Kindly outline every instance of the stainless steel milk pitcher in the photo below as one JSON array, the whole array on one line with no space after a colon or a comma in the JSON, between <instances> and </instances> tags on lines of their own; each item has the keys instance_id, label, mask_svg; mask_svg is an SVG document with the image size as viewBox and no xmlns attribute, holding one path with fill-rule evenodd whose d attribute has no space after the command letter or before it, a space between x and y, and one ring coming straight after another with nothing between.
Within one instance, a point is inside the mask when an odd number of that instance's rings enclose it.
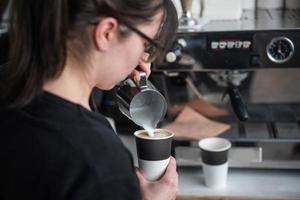
<instances>
[{"instance_id":1,"label":"stainless steel milk pitcher","mask_svg":"<svg viewBox=\"0 0 300 200\"><path fill-rule=\"evenodd\" d=\"M131 79L128 79L122 82L120 86L117 89L116 98L117 96L117 103L121 112L135 123L140 126L146 129L148 128L152 129L156 128L157 124L163 119L166 113L167 108L167 104L165 99L163 95L157 90L151 82L147 80L146 73L140 71L140 77L141 77L140 81L136 82Z\"/></svg>"}]
</instances>

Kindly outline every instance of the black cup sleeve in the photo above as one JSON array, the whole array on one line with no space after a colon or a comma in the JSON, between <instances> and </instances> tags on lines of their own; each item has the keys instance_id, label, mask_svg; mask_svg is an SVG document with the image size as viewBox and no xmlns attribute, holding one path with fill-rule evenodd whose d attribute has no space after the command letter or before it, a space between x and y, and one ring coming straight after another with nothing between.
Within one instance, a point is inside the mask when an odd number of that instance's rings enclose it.
<instances>
[{"instance_id":1,"label":"black cup sleeve","mask_svg":"<svg viewBox=\"0 0 300 200\"><path fill-rule=\"evenodd\" d=\"M136 142L138 158L141 159L150 161L163 160L169 158L171 154L171 152L172 138L170 138L159 140L151 140L143 139L136 137Z\"/></svg>"},{"instance_id":2,"label":"black cup sleeve","mask_svg":"<svg viewBox=\"0 0 300 200\"><path fill-rule=\"evenodd\" d=\"M209 165L220 165L226 163L228 159L228 150L224 151L217 152L207 151L203 149L201 149L201 152L202 162Z\"/></svg>"}]
</instances>

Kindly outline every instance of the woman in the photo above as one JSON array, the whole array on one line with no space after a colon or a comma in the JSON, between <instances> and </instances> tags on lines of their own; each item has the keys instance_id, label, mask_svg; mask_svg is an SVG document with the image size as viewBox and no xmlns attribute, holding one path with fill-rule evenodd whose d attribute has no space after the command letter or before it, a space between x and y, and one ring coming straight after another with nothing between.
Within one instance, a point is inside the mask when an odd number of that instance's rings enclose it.
<instances>
[{"instance_id":1,"label":"woman","mask_svg":"<svg viewBox=\"0 0 300 200\"><path fill-rule=\"evenodd\" d=\"M93 88L97 87L103 90L108 90L130 75L137 79L139 69L150 75L150 62L163 54L163 47L167 47L175 34L177 25L176 12L170 0L41 0L12 0L10 15L11 22L9 33L10 40L9 63L1 69L0 156L1 161L0 170L0 199L51 199L55 200L66 199L131 199L175 199L178 181L175 160L172 158L164 176L158 182L148 182L139 171L134 169L131 156L114 133L106 120L101 114L93 112L89 104L89 98Z\"/></svg>"}]
</instances>

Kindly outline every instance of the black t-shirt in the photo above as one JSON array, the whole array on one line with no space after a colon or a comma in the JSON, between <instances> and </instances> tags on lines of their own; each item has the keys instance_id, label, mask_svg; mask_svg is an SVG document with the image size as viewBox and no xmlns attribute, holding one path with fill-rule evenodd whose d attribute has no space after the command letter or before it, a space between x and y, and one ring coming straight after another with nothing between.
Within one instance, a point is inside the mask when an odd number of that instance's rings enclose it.
<instances>
[{"instance_id":1,"label":"black t-shirt","mask_svg":"<svg viewBox=\"0 0 300 200\"><path fill-rule=\"evenodd\" d=\"M131 200L140 199L140 194L138 182L134 169L131 155L111 128L105 117L98 113L89 111L80 105L72 103L50 93L44 92L42 96L38 98L31 104L23 109L0 109L0 200L17 199L44 200L99 200L103 199L122 200L129 199Z\"/></svg>"}]
</instances>

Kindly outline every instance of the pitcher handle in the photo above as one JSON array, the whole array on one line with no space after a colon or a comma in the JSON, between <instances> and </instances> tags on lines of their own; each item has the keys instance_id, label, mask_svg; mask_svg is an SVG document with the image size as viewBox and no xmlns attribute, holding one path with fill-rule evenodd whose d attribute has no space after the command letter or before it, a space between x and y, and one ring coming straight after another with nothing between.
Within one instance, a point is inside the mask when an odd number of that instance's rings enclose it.
<instances>
[{"instance_id":1,"label":"pitcher handle","mask_svg":"<svg viewBox=\"0 0 300 200\"><path fill-rule=\"evenodd\" d=\"M138 84L141 90L142 89L146 89L148 87L147 82L147 76L145 72L139 72L140 78L140 82L139 80Z\"/></svg>"}]
</instances>

